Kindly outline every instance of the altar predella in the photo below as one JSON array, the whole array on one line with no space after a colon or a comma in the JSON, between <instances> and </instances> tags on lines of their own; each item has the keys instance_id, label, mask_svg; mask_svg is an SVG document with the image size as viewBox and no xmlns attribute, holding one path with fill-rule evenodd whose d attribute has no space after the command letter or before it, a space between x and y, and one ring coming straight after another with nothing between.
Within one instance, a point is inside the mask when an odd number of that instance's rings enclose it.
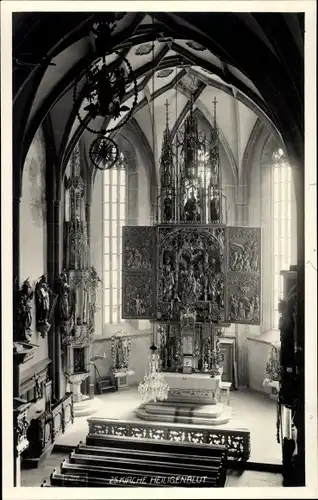
<instances>
[{"instance_id":1,"label":"altar predella","mask_svg":"<svg viewBox=\"0 0 318 500\"><path fill-rule=\"evenodd\" d=\"M219 138L214 108L214 125L210 138L198 131L198 124L192 108L182 130L172 143L168 122L164 135L160 165L160 185L154 226L124 226L123 231L123 284L122 317L126 319L149 319L159 323L172 324L179 323L185 314L194 316L196 324L216 324L220 326L232 323L259 325L261 316L261 228L226 226L227 200L223 194L219 153Z\"/></svg>"}]
</instances>

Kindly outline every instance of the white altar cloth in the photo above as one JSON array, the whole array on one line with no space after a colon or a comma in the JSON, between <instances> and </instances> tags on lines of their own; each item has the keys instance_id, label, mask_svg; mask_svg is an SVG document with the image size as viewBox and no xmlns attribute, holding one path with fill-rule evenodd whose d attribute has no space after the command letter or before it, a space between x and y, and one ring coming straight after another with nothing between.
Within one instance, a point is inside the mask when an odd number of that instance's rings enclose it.
<instances>
[{"instance_id":1,"label":"white altar cloth","mask_svg":"<svg viewBox=\"0 0 318 500\"><path fill-rule=\"evenodd\" d=\"M220 381L221 377L220 376L212 377L210 374L200 373L185 374L181 373L165 373L164 376L165 380L169 386L169 392L168 399L176 401L184 401L211 404L216 404L218 401Z\"/></svg>"}]
</instances>

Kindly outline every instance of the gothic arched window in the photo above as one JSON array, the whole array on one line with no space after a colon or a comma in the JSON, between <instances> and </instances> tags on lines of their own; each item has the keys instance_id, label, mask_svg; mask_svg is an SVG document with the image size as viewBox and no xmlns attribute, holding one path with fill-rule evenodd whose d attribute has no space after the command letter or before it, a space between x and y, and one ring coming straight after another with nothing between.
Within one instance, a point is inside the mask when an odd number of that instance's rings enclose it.
<instances>
[{"instance_id":1,"label":"gothic arched window","mask_svg":"<svg viewBox=\"0 0 318 500\"><path fill-rule=\"evenodd\" d=\"M292 224L292 174L290 166L283 150L280 148L274 151L272 158L272 197L273 205L272 209L273 253L273 295L272 293L273 302L272 306L273 310L273 328L277 328L279 319L278 305L279 301L283 296L283 278L280 274L281 270L288 270L290 266L292 258L292 236L291 232Z\"/></svg>"},{"instance_id":2,"label":"gothic arched window","mask_svg":"<svg viewBox=\"0 0 318 500\"><path fill-rule=\"evenodd\" d=\"M137 178L136 167L134 158L129 158L125 154L121 153L116 165L110 169L103 172L103 266L103 308L104 324L116 324L123 321L121 317L122 291L122 227L127 224L137 225Z\"/></svg>"}]
</instances>

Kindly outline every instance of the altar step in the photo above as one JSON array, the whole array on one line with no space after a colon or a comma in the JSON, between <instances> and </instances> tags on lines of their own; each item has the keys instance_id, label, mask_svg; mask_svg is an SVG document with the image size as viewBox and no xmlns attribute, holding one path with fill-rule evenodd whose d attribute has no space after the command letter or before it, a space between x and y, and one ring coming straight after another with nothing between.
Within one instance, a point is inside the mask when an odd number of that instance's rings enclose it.
<instances>
[{"instance_id":1,"label":"altar step","mask_svg":"<svg viewBox=\"0 0 318 500\"><path fill-rule=\"evenodd\" d=\"M219 403L214 405L208 405L192 404L180 402L176 402L162 401L164 402L149 403L143 404L135 410L135 414L142 420L165 422L170 422L184 424L204 425L215 426L225 424L230 421L232 408Z\"/></svg>"}]
</instances>

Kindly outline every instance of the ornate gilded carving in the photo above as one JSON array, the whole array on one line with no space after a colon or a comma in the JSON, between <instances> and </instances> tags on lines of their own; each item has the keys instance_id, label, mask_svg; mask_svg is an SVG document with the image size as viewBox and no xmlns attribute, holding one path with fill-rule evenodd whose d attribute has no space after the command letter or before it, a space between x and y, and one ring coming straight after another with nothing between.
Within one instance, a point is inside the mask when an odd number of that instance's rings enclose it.
<instances>
[{"instance_id":1,"label":"ornate gilded carving","mask_svg":"<svg viewBox=\"0 0 318 500\"><path fill-rule=\"evenodd\" d=\"M153 251L154 247L153 234L154 231L152 227L144 226L137 226L135 227L127 226L123 228L123 269L127 271L130 270L151 270L153 261Z\"/></svg>"},{"instance_id":2,"label":"ornate gilded carving","mask_svg":"<svg viewBox=\"0 0 318 500\"><path fill-rule=\"evenodd\" d=\"M165 434L164 430L158 429L150 429L149 432L149 437L155 440L160 440L165 439Z\"/></svg>"},{"instance_id":3,"label":"ornate gilded carving","mask_svg":"<svg viewBox=\"0 0 318 500\"><path fill-rule=\"evenodd\" d=\"M255 273L260 274L261 264L260 258L261 254L261 228L230 227L228 229L229 255L229 272Z\"/></svg>"},{"instance_id":4,"label":"ornate gilded carving","mask_svg":"<svg viewBox=\"0 0 318 500\"><path fill-rule=\"evenodd\" d=\"M173 227L160 227L158 239L158 261L159 265L158 276L158 319L165 320L180 320L180 304L192 306L197 312L197 322L209 322L212 314L217 319L224 319L224 242L224 228L216 228L209 226L191 228L182 226Z\"/></svg>"},{"instance_id":5,"label":"ornate gilded carving","mask_svg":"<svg viewBox=\"0 0 318 500\"><path fill-rule=\"evenodd\" d=\"M227 285L227 320L233 323L260 324L261 316L261 228L228 227L228 262Z\"/></svg>"},{"instance_id":6,"label":"ornate gilded carving","mask_svg":"<svg viewBox=\"0 0 318 500\"><path fill-rule=\"evenodd\" d=\"M153 307L152 300L152 291L153 284L152 273L148 272L136 272L132 273L123 272L123 296L122 317L128 319L136 319L141 318L146 319L152 317L152 311Z\"/></svg>"},{"instance_id":7,"label":"ornate gilded carving","mask_svg":"<svg viewBox=\"0 0 318 500\"><path fill-rule=\"evenodd\" d=\"M122 317L128 319L135 319L140 318L149 319L153 317L154 294L155 290L154 285L154 270L155 266L154 259L154 228L145 226L132 227L128 226L123 228L123 266L122 279L123 283L122 292Z\"/></svg>"},{"instance_id":8,"label":"ornate gilded carving","mask_svg":"<svg viewBox=\"0 0 318 500\"><path fill-rule=\"evenodd\" d=\"M132 429L131 436L134 437L145 438L147 433L145 429L137 427L132 427Z\"/></svg>"},{"instance_id":9,"label":"ornate gilded carving","mask_svg":"<svg viewBox=\"0 0 318 500\"><path fill-rule=\"evenodd\" d=\"M203 432L199 432L193 431L195 432L188 432L187 435L187 440L194 443L203 443L204 441L204 434Z\"/></svg>"},{"instance_id":10,"label":"ornate gilded carving","mask_svg":"<svg viewBox=\"0 0 318 500\"><path fill-rule=\"evenodd\" d=\"M52 296L52 292L47 282L46 276L42 275L38 281L35 288L36 310L36 328L40 333L43 339L50 329L51 325L48 321L50 312Z\"/></svg>"},{"instance_id":11,"label":"ornate gilded carving","mask_svg":"<svg viewBox=\"0 0 318 500\"><path fill-rule=\"evenodd\" d=\"M183 442L202 443L214 445L222 445L227 447L227 455L230 460L248 460L250 455L250 433L247 429L233 430L218 429L208 430L194 430L193 428L182 425L182 428L175 427L171 427L167 424L139 423L135 425L131 422L122 422L120 425L111 419L107 424L93 417L93 419L88 419L89 425L89 433L92 435L120 435L128 438L132 436L142 438Z\"/></svg>"},{"instance_id":12,"label":"ornate gilded carving","mask_svg":"<svg viewBox=\"0 0 318 500\"><path fill-rule=\"evenodd\" d=\"M18 340L23 341L29 343L31 339L32 335L31 324L32 326L32 301L34 294L32 287L30 283L29 279L26 279L23 283L21 288L18 293L18 307L17 314Z\"/></svg>"},{"instance_id":13,"label":"ornate gilded carving","mask_svg":"<svg viewBox=\"0 0 318 500\"><path fill-rule=\"evenodd\" d=\"M71 299L70 286L68 282L68 278L66 273L64 270L60 275L58 281L58 304L57 308L58 312L58 316L61 326L62 334L69 334L74 326L73 309L73 305Z\"/></svg>"},{"instance_id":14,"label":"ornate gilded carving","mask_svg":"<svg viewBox=\"0 0 318 500\"><path fill-rule=\"evenodd\" d=\"M27 419L25 414L23 414L18 418L16 430L17 447L18 447L20 452L23 451L21 448L23 445L23 448L27 448L28 444L27 435L27 430L29 426L29 423Z\"/></svg>"},{"instance_id":15,"label":"ornate gilded carving","mask_svg":"<svg viewBox=\"0 0 318 500\"><path fill-rule=\"evenodd\" d=\"M260 324L260 276L257 275L253 276L247 276L243 274L228 274L227 280L228 288L228 293L229 321L235 323Z\"/></svg>"},{"instance_id":16,"label":"ornate gilded carving","mask_svg":"<svg viewBox=\"0 0 318 500\"><path fill-rule=\"evenodd\" d=\"M84 347L89 345L93 340L94 333L90 325L73 325L70 331L66 330L64 325L62 323L61 327L62 339L62 345L70 345L74 347Z\"/></svg>"},{"instance_id":17,"label":"ornate gilded carving","mask_svg":"<svg viewBox=\"0 0 318 500\"><path fill-rule=\"evenodd\" d=\"M77 347L73 349L74 363L74 373L80 373L86 371L85 362L85 355L84 348L82 347Z\"/></svg>"}]
</instances>

